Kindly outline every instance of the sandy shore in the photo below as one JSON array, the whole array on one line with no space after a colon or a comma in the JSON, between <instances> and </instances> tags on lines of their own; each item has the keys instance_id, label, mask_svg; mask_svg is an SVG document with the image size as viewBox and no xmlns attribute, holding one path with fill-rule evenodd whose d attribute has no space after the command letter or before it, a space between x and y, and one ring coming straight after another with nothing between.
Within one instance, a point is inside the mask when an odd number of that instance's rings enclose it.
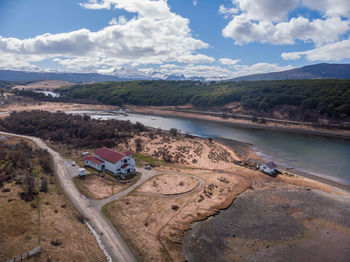
<instances>
[{"instance_id":1,"label":"sandy shore","mask_svg":"<svg viewBox=\"0 0 350 262\"><path fill-rule=\"evenodd\" d=\"M305 181L307 183L320 183L343 190L350 192L350 185L348 185L322 177L321 175L317 176L303 171L294 169L290 170L285 170L285 167L278 165L278 169L281 170L284 175L283 178L288 177L292 178L295 177ZM264 162L264 159L256 155L252 145L245 143L237 141L226 139L220 138L216 138L217 141L231 148L237 155L241 157L242 160L251 160L255 162ZM288 179L288 181L285 179L287 183L293 180Z\"/></svg>"},{"instance_id":2,"label":"sandy shore","mask_svg":"<svg viewBox=\"0 0 350 262\"><path fill-rule=\"evenodd\" d=\"M191 119L204 120L210 122L214 122L232 126L246 128L263 129L281 131L285 132L305 134L325 136L332 137L336 137L346 139L350 139L350 130L334 129L316 128L311 125L292 124L292 122L287 121L285 124L283 121L279 122L273 122L267 121L265 124L252 122L251 120L236 119L230 118L224 118L216 116L202 114L196 113L191 112L191 113L181 111L177 111L173 108L168 107L136 106L128 106L126 107L134 113L151 115L160 116L173 117L185 119Z\"/></svg>"},{"instance_id":3,"label":"sandy shore","mask_svg":"<svg viewBox=\"0 0 350 262\"><path fill-rule=\"evenodd\" d=\"M15 102L4 105L0 107L0 117L5 117L9 115L13 111L19 112L24 111L40 110L49 111L71 111L92 110L102 110L100 111L109 110L115 110L114 106L99 105L81 104L54 102L35 102L31 101L27 102L18 101L20 102Z\"/></svg>"}]
</instances>

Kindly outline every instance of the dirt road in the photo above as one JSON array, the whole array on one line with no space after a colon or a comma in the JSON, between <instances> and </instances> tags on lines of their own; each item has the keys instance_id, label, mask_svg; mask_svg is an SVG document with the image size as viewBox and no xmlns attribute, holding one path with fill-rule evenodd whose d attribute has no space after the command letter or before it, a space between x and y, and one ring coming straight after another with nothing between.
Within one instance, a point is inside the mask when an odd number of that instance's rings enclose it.
<instances>
[{"instance_id":1,"label":"dirt road","mask_svg":"<svg viewBox=\"0 0 350 262\"><path fill-rule=\"evenodd\" d=\"M53 159L57 178L61 186L70 200L82 215L86 217L92 226L99 234L102 242L113 261L137 261L135 257L126 244L120 235L107 218L104 217L99 208L94 207L89 201L89 200L80 193L75 186L67 169L65 159L57 152L48 147L41 139L34 137L12 134L13 133L0 132L1 135L9 135L29 139L36 143L38 147L47 150L51 155Z\"/></svg>"}]
</instances>

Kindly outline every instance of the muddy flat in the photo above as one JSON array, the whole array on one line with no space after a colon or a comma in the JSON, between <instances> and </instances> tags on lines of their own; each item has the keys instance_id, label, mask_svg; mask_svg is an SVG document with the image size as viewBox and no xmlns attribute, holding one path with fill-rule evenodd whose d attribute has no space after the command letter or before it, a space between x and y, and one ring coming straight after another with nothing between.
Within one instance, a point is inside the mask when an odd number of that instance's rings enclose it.
<instances>
[{"instance_id":1,"label":"muddy flat","mask_svg":"<svg viewBox=\"0 0 350 262\"><path fill-rule=\"evenodd\" d=\"M184 254L188 261L313 261L349 261L350 255L350 197L326 193L318 190L272 182L259 189L250 189L238 197L227 210L221 211L219 215L209 220L199 223L186 235L184 245Z\"/></svg>"}]
</instances>

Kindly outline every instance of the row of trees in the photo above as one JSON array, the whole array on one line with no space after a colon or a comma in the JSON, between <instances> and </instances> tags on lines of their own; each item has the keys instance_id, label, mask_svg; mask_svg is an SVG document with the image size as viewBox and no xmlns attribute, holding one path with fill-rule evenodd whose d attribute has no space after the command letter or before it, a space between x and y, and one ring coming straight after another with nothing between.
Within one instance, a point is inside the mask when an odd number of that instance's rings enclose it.
<instances>
[{"instance_id":1,"label":"row of trees","mask_svg":"<svg viewBox=\"0 0 350 262\"><path fill-rule=\"evenodd\" d=\"M76 99L99 102L114 105L130 104L141 105L182 105L190 103L198 107L206 107L223 106L232 102L240 102L245 108L263 112L269 111L277 106L286 105L296 106L302 109L300 113L306 112L310 110L314 111L321 115L339 119L344 119L349 117L350 113L350 80L323 79L321 80L295 80L275 81L219 82L206 83L186 81L139 81L90 84L67 87L58 90L63 97Z\"/></svg>"},{"instance_id":2,"label":"row of trees","mask_svg":"<svg viewBox=\"0 0 350 262\"><path fill-rule=\"evenodd\" d=\"M68 115L62 112L54 113L43 111L32 111L30 112L13 112L6 118L0 121L0 128L7 131L27 135L37 136L53 142L65 144L70 147L83 148L94 148L103 146L112 147L121 142L125 142L126 139L131 138L138 133L147 130L141 123L133 124L129 121L124 121L112 120L104 121L93 119L86 115Z\"/></svg>"}]
</instances>

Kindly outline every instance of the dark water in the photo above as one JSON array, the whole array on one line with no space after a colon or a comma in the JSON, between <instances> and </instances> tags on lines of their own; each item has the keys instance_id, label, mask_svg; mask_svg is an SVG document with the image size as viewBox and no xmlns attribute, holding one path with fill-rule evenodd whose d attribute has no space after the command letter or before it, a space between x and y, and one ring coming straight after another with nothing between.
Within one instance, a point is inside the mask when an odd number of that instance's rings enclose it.
<instances>
[{"instance_id":1,"label":"dark water","mask_svg":"<svg viewBox=\"0 0 350 262\"><path fill-rule=\"evenodd\" d=\"M129 120L133 122L139 122L147 126L168 130L175 127L184 133L188 133L203 137L218 137L235 140L252 144L259 154L265 158L269 158L282 165L291 166L299 170L346 184L350 186L350 141L336 138L297 134L268 130L244 128L239 128L216 123L207 122L198 120L189 120L177 118L134 114L123 115L86 112L94 118Z\"/></svg>"}]
</instances>

